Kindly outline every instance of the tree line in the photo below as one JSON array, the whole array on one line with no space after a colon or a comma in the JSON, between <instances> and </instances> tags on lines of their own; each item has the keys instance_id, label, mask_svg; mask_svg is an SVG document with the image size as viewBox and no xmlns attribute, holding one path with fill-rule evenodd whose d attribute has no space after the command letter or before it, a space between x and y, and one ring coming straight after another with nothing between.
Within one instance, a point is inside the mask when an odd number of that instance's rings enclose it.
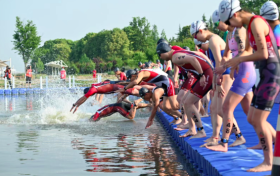
<instances>
[{"instance_id":1,"label":"tree line","mask_svg":"<svg viewBox=\"0 0 280 176\"><path fill-rule=\"evenodd\" d=\"M133 17L129 25L123 28L124 29L115 28L111 30L103 30L97 33L89 33L79 40L75 41L64 39L47 40L40 48L41 37L37 33L37 29L35 25L32 21L27 21L26 25L18 16L16 18L16 30L13 36L14 49L22 56L25 66L29 63L39 72L46 72L48 68L43 65L49 62L58 60L62 60L68 65L67 72L71 74L80 74L91 73L94 68L99 72L107 72L116 67L137 67L138 62L145 62L150 61L155 62L158 58L156 52L156 44L159 38L163 38L169 41L171 45L177 45L182 47L187 46L192 50L194 50L194 44L193 39L190 33L190 25L179 27L176 36L168 39L163 29L160 34L156 25L151 25L145 17ZM261 7L267 0L241 0L241 6L245 10L258 14ZM206 16L203 14L202 19L207 25L209 30L223 37L223 32L219 31L215 28L211 17L207 20ZM280 0L273 1L279 6L280 4Z\"/></svg>"}]
</instances>

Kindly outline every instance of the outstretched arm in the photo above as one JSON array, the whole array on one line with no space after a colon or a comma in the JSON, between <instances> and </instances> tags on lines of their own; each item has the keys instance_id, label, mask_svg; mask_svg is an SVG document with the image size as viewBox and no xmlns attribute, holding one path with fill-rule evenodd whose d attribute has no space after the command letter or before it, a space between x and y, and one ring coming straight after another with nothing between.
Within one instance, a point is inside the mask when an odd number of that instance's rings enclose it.
<instances>
[{"instance_id":1,"label":"outstretched arm","mask_svg":"<svg viewBox=\"0 0 280 176\"><path fill-rule=\"evenodd\" d=\"M73 114L77 111L78 107L84 103L87 99L88 98L84 96L82 97L75 103L73 105L70 111L71 112L74 108Z\"/></svg>"},{"instance_id":2,"label":"outstretched arm","mask_svg":"<svg viewBox=\"0 0 280 176\"><path fill-rule=\"evenodd\" d=\"M151 112L151 114L148 120L146 127L146 129L150 127L153 123L153 121L155 117L157 110L159 106L160 101L160 97L164 94L164 90L160 88L158 90L157 88L153 94L153 108Z\"/></svg>"},{"instance_id":3,"label":"outstretched arm","mask_svg":"<svg viewBox=\"0 0 280 176\"><path fill-rule=\"evenodd\" d=\"M142 101L144 99L141 98L139 99L134 101L134 105L130 111L129 116L128 114L127 118L132 119L134 119L136 113L136 109L138 109L139 108L138 103Z\"/></svg>"}]
</instances>

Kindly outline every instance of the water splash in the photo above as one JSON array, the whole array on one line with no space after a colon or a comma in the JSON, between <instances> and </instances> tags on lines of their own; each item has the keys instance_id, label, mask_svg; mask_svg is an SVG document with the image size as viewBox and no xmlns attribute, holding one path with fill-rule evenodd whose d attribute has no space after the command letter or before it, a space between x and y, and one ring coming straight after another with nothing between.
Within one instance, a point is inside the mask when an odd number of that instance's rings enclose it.
<instances>
[{"instance_id":1,"label":"water splash","mask_svg":"<svg viewBox=\"0 0 280 176\"><path fill-rule=\"evenodd\" d=\"M63 90L61 91L50 91L45 94L41 94L40 96L36 95L30 97L26 97L26 101L18 99L18 101L22 101L30 105L30 100L33 105L32 111L27 111L25 110L20 112L16 111L9 117L0 123L13 124L75 124L88 123L88 119L100 108L105 105L110 104L116 101L116 95L105 95L102 103L98 104L95 99L95 97L91 97L82 105L79 108L75 114L71 113L70 110L72 106L79 98L83 96L82 92L78 91L74 93L67 90ZM123 117L117 113L115 113L113 119L111 118L107 119L107 118L102 119L99 123L105 123L112 120L123 120ZM142 109L138 114L140 117L144 115L146 117L148 112Z\"/></svg>"}]
</instances>

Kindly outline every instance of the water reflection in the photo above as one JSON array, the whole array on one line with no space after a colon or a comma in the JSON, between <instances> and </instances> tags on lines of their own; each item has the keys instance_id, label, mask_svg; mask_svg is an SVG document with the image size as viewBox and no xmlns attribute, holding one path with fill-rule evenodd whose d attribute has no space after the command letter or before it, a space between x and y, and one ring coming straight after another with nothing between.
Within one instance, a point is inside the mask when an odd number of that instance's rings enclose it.
<instances>
[{"instance_id":1,"label":"water reflection","mask_svg":"<svg viewBox=\"0 0 280 176\"><path fill-rule=\"evenodd\" d=\"M33 158L23 158L21 157L24 156L33 156L28 154L30 153L31 151L33 155L37 155L38 151L38 146L39 148L37 141L39 135L37 131L32 131L26 130L28 131L21 131L17 133L17 139L18 137L17 143L17 147L16 152L24 154L24 155L18 155L21 156L19 159L22 163L23 165L25 163L23 161L28 160L33 160Z\"/></svg>"},{"instance_id":2,"label":"water reflection","mask_svg":"<svg viewBox=\"0 0 280 176\"><path fill-rule=\"evenodd\" d=\"M28 111L32 111L33 109L33 95L27 95L26 100L26 110Z\"/></svg>"},{"instance_id":3,"label":"water reflection","mask_svg":"<svg viewBox=\"0 0 280 176\"><path fill-rule=\"evenodd\" d=\"M173 148L169 145L165 136L157 134L136 134L131 136L123 134L118 135L113 137L105 136L107 137L101 137L93 142L86 144L90 141L80 138L76 138L72 140L72 146L74 149L81 150L81 155L82 154L85 161L88 165L86 171L89 172L106 172L108 173L117 172L143 174L170 175L188 175L186 171L183 170L183 166L178 161Z\"/></svg>"},{"instance_id":4,"label":"water reflection","mask_svg":"<svg viewBox=\"0 0 280 176\"><path fill-rule=\"evenodd\" d=\"M8 95L4 96L1 96L0 99L4 99L4 106L3 106L5 111L8 112L13 112L18 110L22 110L33 111L33 105L34 95ZM25 107L25 109L22 108Z\"/></svg>"}]
</instances>

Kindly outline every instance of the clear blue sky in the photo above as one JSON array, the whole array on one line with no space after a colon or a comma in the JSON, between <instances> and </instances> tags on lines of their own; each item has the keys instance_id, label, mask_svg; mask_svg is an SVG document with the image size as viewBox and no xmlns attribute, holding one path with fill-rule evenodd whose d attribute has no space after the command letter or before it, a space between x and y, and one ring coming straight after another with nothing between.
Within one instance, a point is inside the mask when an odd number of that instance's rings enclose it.
<instances>
[{"instance_id":1,"label":"clear blue sky","mask_svg":"<svg viewBox=\"0 0 280 176\"><path fill-rule=\"evenodd\" d=\"M24 68L22 58L13 49L12 36L15 30L15 24L16 16L19 16L23 21L31 20L36 24L38 33L42 38L41 46L45 41L60 38L70 39L74 41L84 37L87 33L92 32L96 33L104 29L110 30L117 27L122 28L128 26L133 17L146 17L151 25L156 24L160 33L164 28L168 38L175 37L178 31L179 25L183 26L188 25L194 21L202 19L202 15L206 14L207 20L218 7L220 0L179 0L175 1L167 0L141 0L137 1L133 0L43 0L0 0L0 60L7 60L12 57L12 64L18 71L23 72Z\"/></svg>"}]
</instances>

